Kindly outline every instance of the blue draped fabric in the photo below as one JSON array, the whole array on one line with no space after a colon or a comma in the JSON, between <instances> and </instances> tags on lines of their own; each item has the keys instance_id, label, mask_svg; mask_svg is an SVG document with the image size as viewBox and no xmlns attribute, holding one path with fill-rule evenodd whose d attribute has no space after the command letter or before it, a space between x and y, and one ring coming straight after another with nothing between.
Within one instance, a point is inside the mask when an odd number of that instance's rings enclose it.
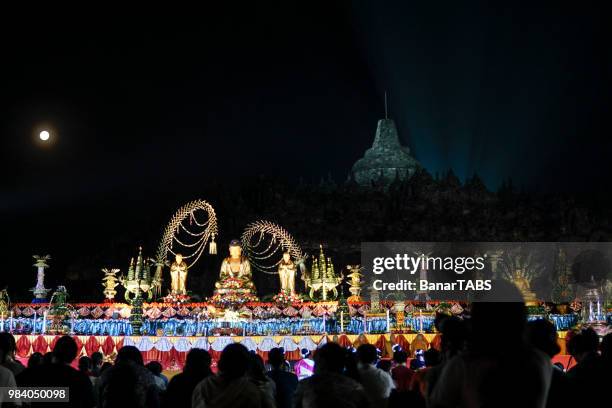
<instances>
[{"instance_id":1,"label":"blue draped fabric","mask_svg":"<svg viewBox=\"0 0 612 408\"><path fill-rule=\"evenodd\" d=\"M73 321L69 319L63 323L73 333L79 335L109 335L113 336L128 335L133 335L133 330L128 319L76 319ZM43 334L43 318L38 316L34 325L34 318L25 318L22 317L13 319L13 332L18 333L39 334ZM10 331L10 319L6 319L0 331ZM49 330L51 322L47 319L46 326Z\"/></svg>"},{"instance_id":2,"label":"blue draped fabric","mask_svg":"<svg viewBox=\"0 0 612 408\"><path fill-rule=\"evenodd\" d=\"M414 331L423 331L425 332L432 331L434 327L434 323L435 317L433 316L413 316L405 319L406 323L410 325Z\"/></svg>"},{"instance_id":3,"label":"blue draped fabric","mask_svg":"<svg viewBox=\"0 0 612 408\"><path fill-rule=\"evenodd\" d=\"M142 327L145 334L154 335L161 331L164 335L171 336L193 336L197 334L206 335L212 334L213 330L221 328L226 329L235 329L237 334L256 335L272 335L281 333L288 334L294 334L306 330L308 325L310 331L317 332L323 332L323 318L301 319L291 318L265 319L253 321L225 322L210 320L182 319L171 318L162 320L148 320L144 322ZM334 321L327 319L325 325L328 331L334 327Z\"/></svg>"},{"instance_id":4,"label":"blue draped fabric","mask_svg":"<svg viewBox=\"0 0 612 408\"><path fill-rule=\"evenodd\" d=\"M557 330L561 331L565 331L570 329L576 325L578 321L578 316L573 314L567 315L550 315L549 317L555 325Z\"/></svg>"},{"instance_id":5,"label":"blue draped fabric","mask_svg":"<svg viewBox=\"0 0 612 408\"><path fill-rule=\"evenodd\" d=\"M113 336L126 335L133 335L133 330L128 319L78 319L74 325L74 333L81 335L109 335Z\"/></svg>"},{"instance_id":6,"label":"blue draped fabric","mask_svg":"<svg viewBox=\"0 0 612 408\"><path fill-rule=\"evenodd\" d=\"M21 317L12 319L12 325L13 332L24 333L32 333L41 334L43 330L43 318L40 316L38 316L35 322L33 318L27 318ZM0 331L11 331L11 319L8 318L3 321L3 324L0 324ZM47 326L48 328L51 322L47 319Z\"/></svg>"},{"instance_id":7,"label":"blue draped fabric","mask_svg":"<svg viewBox=\"0 0 612 408\"><path fill-rule=\"evenodd\" d=\"M363 318L352 318L347 328L345 328L346 333L350 334L371 333L383 333L387 332L387 321L385 317L369 318L367 320ZM338 323L336 330L336 332L339 332L340 328ZM393 324L393 321L390 322Z\"/></svg>"},{"instance_id":8,"label":"blue draped fabric","mask_svg":"<svg viewBox=\"0 0 612 408\"><path fill-rule=\"evenodd\" d=\"M560 315L554 314L549 315L531 315L527 317L529 321L547 318L553 322L555 326L558 331L565 331L569 330L577 324L578 320L578 316L574 314Z\"/></svg>"},{"instance_id":9,"label":"blue draped fabric","mask_svg":"<svg viewBox=\"0 0 612 408\"><path fill-rule=\"evenodd\" d=\"M286 318L264 319L252 321L230 322L223 322L211 320L199 320L191 318L183 319L176 318L152 320L145 320L142 327L144 334L155 335L160 332L167 336L193 336L197 334L208 335L216 328L231 328L236 329L236 334L257 335L297 334L306 332L321 333L339 333L341 328L339 320L332 318L325 318L319 317L310 319L294 318ZM65 325L77 335L109 335L113 336L132 335L133 330L128 319L78 319L65 321ZM386 317L380 317L370 318L352 317L344 331L349 334L370 333L384 333L388 331ZM12 325L13 333L32 333L41 334L43 330L43 316L38 316L35 323L33 318L22 317L11 319L7 318L0 322L0 331L10 331ZM578 316L574 314L564 315L530 315L529 320L548 318L553 321L558 331L569 330L578 323ZM434 316L407 316L405 322L416 331L420 331L422 321L422 330L427 332L433 330ZM612 325L612 314L607 314L607 322ZM390 323L394 324L393 315ZM48 319L47 328L51 325Z\"/></svg>"}]
</instances>

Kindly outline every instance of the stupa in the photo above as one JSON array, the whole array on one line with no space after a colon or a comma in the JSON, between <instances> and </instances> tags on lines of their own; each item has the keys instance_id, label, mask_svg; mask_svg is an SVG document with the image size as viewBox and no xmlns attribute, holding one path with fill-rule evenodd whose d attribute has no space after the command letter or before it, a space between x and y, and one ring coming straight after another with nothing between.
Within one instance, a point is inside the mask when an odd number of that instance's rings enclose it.
<instances>
[{"instance_id":1,"label":"stupa","mask_svg":"<svg viewBox=\"0 0 612 408\"><path fill-rule=\"evenodd\" d=\"M410 149L400 143L396 126L392 119L385 118L378 121L375 138L372 147L366 150L364 157L360 159L353 165L350 176L357 184L367 187L376 186L387 186L397 179L402 180L409 178L420 168L420 163L410 155Z\"/></svg>"}]
</instances>

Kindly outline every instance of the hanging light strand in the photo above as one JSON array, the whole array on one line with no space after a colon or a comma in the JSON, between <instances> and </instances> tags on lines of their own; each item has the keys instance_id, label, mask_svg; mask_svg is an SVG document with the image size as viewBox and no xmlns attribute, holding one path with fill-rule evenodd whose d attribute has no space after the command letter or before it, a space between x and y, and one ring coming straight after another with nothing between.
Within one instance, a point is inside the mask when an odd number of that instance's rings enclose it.
<instances>
[{"instance_id":1,"label":"hanging light strand","mask_svg":"<svg viewBox=\"0 0 612 408\"><path fill-rule=\"evenodd\" d=\"M282 258L277 256L279 251L287 249L296 260L303 259L303 254L301 249L289 232L279 225L269 221L261 220L248 225L243 233L242 240L246 254L254 268L263 273L275 275ZM266 245L264 239L269 236L269 241ZM279 259L275 261L272 259L275 255Z\"/></svg>"},{"instance_id":2,"label":"hanging light strand","mask_svg":"<svg viewBox=\"0 0 612 408\"><path fill-rule=\"evenodd\" d=\"M182 222L179 224L181 229L188 234L194 237L198 237L203 235L206 231L206 229L205 229L198 233L191 232Z\"/></svg>"},{"instance_id":3,"label":"hanging light strand","mask_svg":"<svg viewBox=\"0 0 612 408\"><path fill-rule=\"evenodd\" d=\"M199 259L209 241L218 234L217 219L214 208L204 200L195 200L181 207L173 216L164 230L157 252L156 261L161 264L165 264L167 261L168 253L175 255L181 253L184 259L190 259L189 267L196 263ZM187 242L183 236L183 239L179 238L180 232L184 232L192 238L198 238L193 242ZM205 221L198 220L196 213L200 211L205 213L207 217ZM189 222L189 228L185 223L185 221Z\"/></svg>"}]
</instances>

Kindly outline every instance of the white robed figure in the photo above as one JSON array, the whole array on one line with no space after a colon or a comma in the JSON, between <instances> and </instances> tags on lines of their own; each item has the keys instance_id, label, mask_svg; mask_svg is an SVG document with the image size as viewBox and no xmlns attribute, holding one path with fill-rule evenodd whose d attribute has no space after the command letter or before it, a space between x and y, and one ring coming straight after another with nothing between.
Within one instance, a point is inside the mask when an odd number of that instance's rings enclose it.
<instances>
[{"instance_id":1,"label":"white robed figure","mask_svg":"<svg viewBox=\"0 0 612 408\"><path fill-rule=\"evenodd\" d=\"M295 294L295 279L297 267L291 258L290 252L287 250L283 252L283 257L279 264L278 272L280 281L281 288L281 292Z\"/></svg>"}]
</instances>

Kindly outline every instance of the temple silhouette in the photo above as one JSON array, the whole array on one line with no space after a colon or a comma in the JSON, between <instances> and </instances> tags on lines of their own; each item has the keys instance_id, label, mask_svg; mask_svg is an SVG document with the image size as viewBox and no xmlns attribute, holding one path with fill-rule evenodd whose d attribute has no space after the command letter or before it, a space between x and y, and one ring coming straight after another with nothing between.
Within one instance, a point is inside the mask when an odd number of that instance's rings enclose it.
<instances>
[{"instance_id":1,"label":"temple silhouette","mask_svg":"<svg viewBox=\"0 0 612 408\"><path fill-rule=\"evenodd\" d=\"M410 149L406 146L401 145L395 123L392 119L385 118L378 121L375 137L371 148L367 149L363 157L356 161L351 170L348 178L355 181L358 185L366 187L373 186L378 186L387 187L396 180L402 181L411 178L421 167L420 163L410 155Z\"/></svg>"}]
</instances>

